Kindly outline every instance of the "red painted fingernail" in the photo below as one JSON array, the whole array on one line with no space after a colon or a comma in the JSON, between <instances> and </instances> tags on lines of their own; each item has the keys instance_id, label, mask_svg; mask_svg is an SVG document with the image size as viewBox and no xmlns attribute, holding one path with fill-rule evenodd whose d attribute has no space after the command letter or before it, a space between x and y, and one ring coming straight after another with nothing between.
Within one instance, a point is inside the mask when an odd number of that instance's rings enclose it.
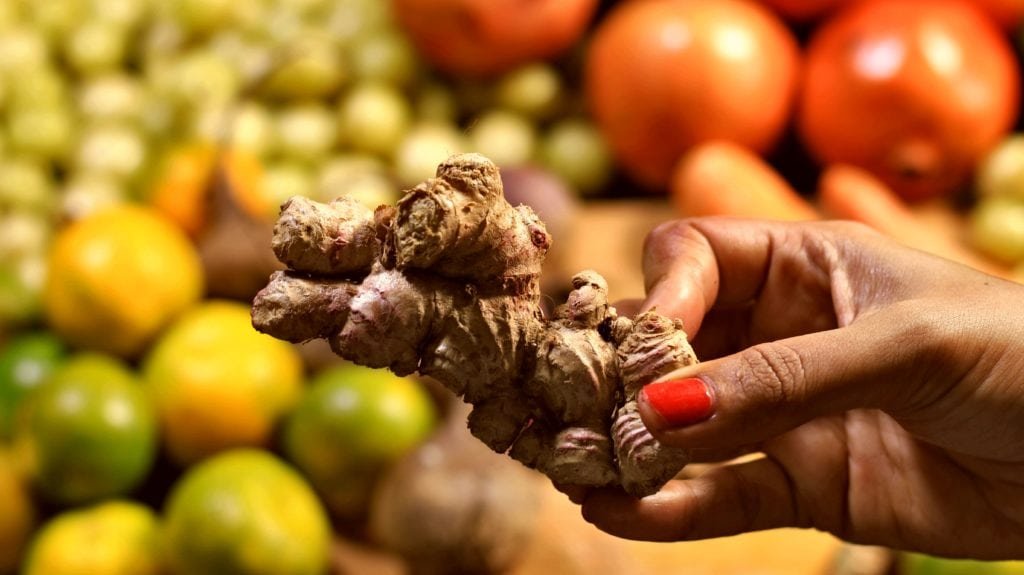
<instances>
[{"instance_id":1,"label":"red painted fingernail","mask_svg":"<svg viewBox=\"0 0 1024 575\"><path fill-rule=\"evenodd\" d=\"M667 427L682 427L701 422L709 418L713 412L712 401L708 386L704 381L698 378L688 378L680 380L674 380L649 384L641 390L641 401L645 401L649 405L661 416Z\"/></svg>"}]
</instances>

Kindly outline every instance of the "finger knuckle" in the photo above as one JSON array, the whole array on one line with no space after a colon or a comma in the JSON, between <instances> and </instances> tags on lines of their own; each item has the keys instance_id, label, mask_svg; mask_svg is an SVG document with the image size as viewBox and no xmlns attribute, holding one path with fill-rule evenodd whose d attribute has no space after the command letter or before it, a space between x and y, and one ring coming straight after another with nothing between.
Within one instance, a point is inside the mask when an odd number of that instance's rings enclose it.
<instances>
[{"instance_id":1,"label":"finger knuckle","mask_svg":"<svg viewBox=\"0 0 1024 575\"><path fill-rule=\"evenodd\" d=\"M725 472L728 479L733 484L730 492L734 494L734 501L739 514L741 524L747 529L753 528L762 512L763 503L759 486L754 484L746 475L740 472L735 468L727 466L722 468Z\"/></svg>"},{"instance_id":2,"label":"finger knuckle","mask_svg":"<svg viewBox=\"0 0 1024 575\"><path fill-rule=\"evenodd\" d=\"M654 249L660 246L675 244L686 234L686 230L690 228L689 220L671 220L659 224L649 231L645 239L645 247L648 249Z\"/></svg>"},{"instance_id":3,"label":"finger knuckle","mask_svg":"<svg viewBox=\"0 0 1024 575\"><path fill-rule=\"evenodd\" d=\"M796 350L786 345L776 343L772 344L759 344L751 347L740 354L741 364L737 379L740 393L746 396L760 398L763 403L769 406L781 406L796 400L803 385L805 371L803 359Z\"/></svg>"}]
</instances>

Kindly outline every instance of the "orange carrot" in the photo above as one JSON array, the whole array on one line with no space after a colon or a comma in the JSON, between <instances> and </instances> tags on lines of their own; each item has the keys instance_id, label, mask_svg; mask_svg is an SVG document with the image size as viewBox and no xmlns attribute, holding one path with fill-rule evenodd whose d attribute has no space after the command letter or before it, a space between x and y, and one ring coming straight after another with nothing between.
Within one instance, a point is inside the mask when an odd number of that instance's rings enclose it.
<instances>
[{"instance_id":1,"label":"orange carrot","mask_svg":"<svg viewBox=\"0 0 1024 575\"><path fill-rule=\"evenodd\" d=\"M739 145L723 141L716 141L698 145L687 152L674 168L670 185L670 195L676 210L681 216L729 215L733 216L783 220L812 220L820 217L814 207L796 192L778 172L756 153Z\"/></svg>"},{"instance_id":2,"label":"orange carrot","mask_svg":"<svg viewBox=\"0 0 1024 575\"><path fill-rule=\"evenodd\" d=\"M906 245L963 263L992 274L1007 277L1007 270L985 259L959 243L954 234L927 223L908 205L887 186L877 178L865 170L849 165L836 164L827 167L820 178L818 185L818 197L820 205L827 216L834 218L855 220L866 224Z\"/></svg>"}]
</instances>

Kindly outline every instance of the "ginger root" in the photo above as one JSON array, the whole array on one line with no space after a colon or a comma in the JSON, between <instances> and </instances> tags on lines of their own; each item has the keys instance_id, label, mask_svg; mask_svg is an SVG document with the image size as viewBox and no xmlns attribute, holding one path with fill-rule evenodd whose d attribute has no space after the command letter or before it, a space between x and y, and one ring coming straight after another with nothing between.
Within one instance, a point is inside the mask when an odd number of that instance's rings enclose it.
<instances>
[{"instance_id":1,"label":"ginger root","mask_svg":"<svg viewBox=\"0 0 1024 575\"><path fill-rule=\"evenodd\" d=\"M324 337L335 353L352 362L405 375L416 372L435 379L474 407L467 420L471 433L491 448L544 473L558 484L599 487L617 485L638 498L655 492L684 466L688 456L681 450L660 445L640 421L636 397L641 386L667 372L697 362L679 322L648 311L634 319L618 316L607 300L606 280L591 270L575 275L567 301L548 319L541 313L540 273L551 240L543 224L527 206L512 207L504 198L497 166L479 154L454 155L438 167L436 176L407 191L395 206L380 206L373 212L344 197L323 205L297 196L284 204L274 232L273 249L287 270L275 272L253 302L253 323L257 330L294 343Z\"/></svg>"}]
</instances>

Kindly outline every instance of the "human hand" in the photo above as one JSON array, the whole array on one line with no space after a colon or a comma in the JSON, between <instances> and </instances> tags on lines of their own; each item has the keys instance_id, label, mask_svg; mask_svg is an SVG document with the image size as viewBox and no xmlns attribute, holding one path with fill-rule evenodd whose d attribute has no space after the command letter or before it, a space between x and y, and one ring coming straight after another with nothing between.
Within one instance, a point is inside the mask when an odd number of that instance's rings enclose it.
<instances>
[{"instance_id":1,"label":"human hand","mask_svg":"<svg viewBox=\"0 0 1024 575\"><path fill-rule=\"evenodd\" d=\"M644 389L639 402L644 421L662 443L691 449L694 461L721 462L742 454L760 452L765 456L716 466L694 479L674 480L656 495L638 500L612 489L591 491L583 497L583 517L610 533L627 538L664 541L701 539L779 527L817 528L849 541L945 555L995 559L1024 557L1024 287L900 246L860 225L838 222L788 224L725 219L695 219L663 225L651 234L645 247L644 268L649 295L643 306L683 319L702 364L675 372Z\"/></svg>"}]
</instances>

